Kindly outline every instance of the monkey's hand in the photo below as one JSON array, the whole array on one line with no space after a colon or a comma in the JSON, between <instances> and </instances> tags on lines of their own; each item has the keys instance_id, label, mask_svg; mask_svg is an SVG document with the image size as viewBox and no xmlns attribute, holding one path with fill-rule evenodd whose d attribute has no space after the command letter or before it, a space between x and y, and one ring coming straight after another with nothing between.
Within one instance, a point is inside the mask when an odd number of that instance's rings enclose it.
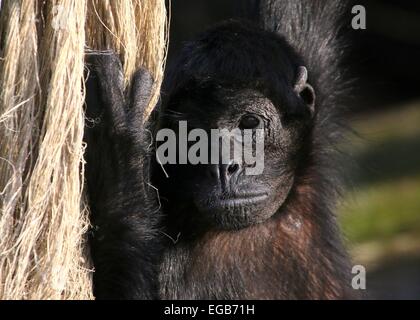
<instances>
[{"instance_id":1,"label":"monkey's hand","mask_svg":"<svg viewBox=\"0 0 420 320\"><path fill-rule=\"evenodd\" d=\"M161 250L158 231L160 216L157 192L150 184L150 167L152 152L152 137L150 123L143 121L144 112L149 103L154 80L147 70L141 69L134 75L130 90L125 90L121 62L116 54L96 54L88 56L89 73L86 90L86 121L85 140L87 144L86 155L86 177L92 225L91 240L91 252L95 268L94 279L94 295L100 299L146 299L157 298L158 294L157 268Z\"/></svg>"}]
</instances>

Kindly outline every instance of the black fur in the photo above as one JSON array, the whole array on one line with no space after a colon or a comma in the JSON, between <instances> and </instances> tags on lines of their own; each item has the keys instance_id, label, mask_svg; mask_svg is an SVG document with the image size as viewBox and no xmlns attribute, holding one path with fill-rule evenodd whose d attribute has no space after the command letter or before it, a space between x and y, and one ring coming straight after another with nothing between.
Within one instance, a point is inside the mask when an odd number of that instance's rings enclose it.
<instances>
[{"instance_id":1,"label":"black fur","mask_svg":"<svg viewBox=\"0 0 420 320\"><path fill-rule=\"evenodd\" d=\"M120 59L115 54L98 54L87 57L91 70L87 87L87 124L85 138L88 146L86 152L86 176L93 229L91 233L91 251L95 268L94 279L94 292L97 299L150 299L158 297L158 284L157 279L159 258L162 250L157 230L160 213L155 194L148 184L151 153L149 152L150 138L143 123L143 112L148 102L153 81L147 71L141 70L134 76L132 89L125 93Z\"/></svg>"},{"instance_id":2,"label":"black fur","mask_svg":"<svg viewBox=\"0 0 420 320\"><path fill-rule=\"evenodd\" d=\"M140 71L133 81L133 95L124 94L120 65L115 55L98 55L93 57L87 96L88 117L101 120L87 130L87 181L92 217L92 255L96 271L94 281L96 298L255 299L332 299L354 297L350 285L350 264L340 238L333 209L339 185L334 169L334 146L341 135L342 125L339 121L341 98L345 92L338 64L341 50L337 39L338 21L343 11L342 1L286 0L249 1L261 28L249 22L231 21L216 26L187 44L167 81L160 119L143 123L141 114L146 104L151 82L145 71ZM205 128L221 120L230 123L233 113L240 113L244 104L253 105L253 98L273 122L279 115L290 140L279 138L268 143L268 174L245 182L252 188L262 184L275 185L275 178L292 180L291 189L281 187L288 197L277 203L280 207L257 223L249 217L247 226L235 225L236 220L212 223L190 199L196 194L187 187L193 177L176 166L171 172L170 179L164 177L158 164L153 164L150 135L154 127L169 126L181 118ZM300 66L306 66L309 72L309 81L316 93L316 106L314 115L293 90ZM163 195L161 208L153 183ZM252 210L245 208L242 213L249 215ZM269 203L264 210L272 210Z\"/></svg>"}]
</instances>

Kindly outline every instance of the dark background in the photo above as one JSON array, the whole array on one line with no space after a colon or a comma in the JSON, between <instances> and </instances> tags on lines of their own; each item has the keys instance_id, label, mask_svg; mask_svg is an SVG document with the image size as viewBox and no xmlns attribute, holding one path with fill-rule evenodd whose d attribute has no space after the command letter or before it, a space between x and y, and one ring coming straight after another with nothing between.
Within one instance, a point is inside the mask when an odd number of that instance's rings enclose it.
<instances>
[{"instance_id":1,"label":"dark background","mask_svg":"<svg viewBox=\"0 0 420 320\"><path fill-rule=\"evenodd\" d=\"M354 110L363 110L367 108L381 108L395 103L420 97L420 2L411 0L400 1L394 0L365 0L354 3L365 5L367 13L367 29L356 31L349 30L347 36L350 47L347 65L356 79L357 87L361 92L357 95L363 97L354 108ZM191 39L198 33L217 22L237 16L238 0L177 0L172 2L171 36L168 62L170 63L183 43Z\"/></svg>"},{"instance_id":2,"label":"dark background","mask_svg":"<svg viewBox=\"0 0 420 320\"><path fill-rule=\"evenodd\" d=\"M349 162L357 164L348 169L350 186L339 211L339 219L355 264L365 265L368 271L367 286L370 298L388 298L392 299L411 298L420 299L420 0L363 0L352 3L364 5L367 12L367 29L354 31L350 27L350 9L345 35L348 40L347 57L344 64L350 70L349 75L354 81L354 96L350 97L351 125L359 134L359 138L351 138L348 148ZM240 0L173 0L168 65L170 65L183 43L216 22L237 16L236 6Z\"/></svg>"}]
</instances>

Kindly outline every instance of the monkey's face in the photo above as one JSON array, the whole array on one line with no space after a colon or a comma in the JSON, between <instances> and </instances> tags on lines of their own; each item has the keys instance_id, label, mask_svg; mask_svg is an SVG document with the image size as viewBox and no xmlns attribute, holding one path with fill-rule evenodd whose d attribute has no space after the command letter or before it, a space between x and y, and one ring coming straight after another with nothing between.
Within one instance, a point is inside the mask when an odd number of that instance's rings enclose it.
<instances>
[{"instance_id":1,"label":"monkey's face","mask_svg":"<svg viewBox=\"0 0 420 320\"><path fill-rule=\"evenodd\" d=\"M166 150L159 154L158 162L166 162L165 153L177 152L168 165L162 165L169 177L157 180L163 204L169 206L167 212L174 217L171 223L211 226L224 229L238 229L266 221L278 211L291 193L297 172L310 152L310 135L315 103L314 89L307 83L308 73L302 60L283 37L257 28L253 25L231 22L215 27L185 46L168 80L167 99L163 105L163 115L162 128L170 128L176 132L176 138L169 139ZM212 138L212 130L221 130L217 139ZM206 142L201 147L196 145L198 140ZM179 130L180 121L187 127ZM186 139L185 130L191 134ZM239 152L234 149L240 145ZM203 132L208 134L203 139ZM158 165L157 172L162 172Z\"/></svg>"},{"instance_id":2,"label":"monkey's face","mask_svg":"<svg viewBox=\"0 0 420 320\"><path fill-rule=\"evenodd\" d=\"M304 138L310 124L310 113L300 97L291 89L285 94L288 96L283 107L276 107L271 100L257 90L245 89L229 89L217 87L186 97L165 111L171 121L163 122L176 133L177 139L178 163L163 165L169 177L165 181L166 187L163 188L163 196L169 200L169 206L176 206L194 214L191 220L221 229L239 229L263 222L272 217L285 202L293 186L296 169L300 161ZM302 111L289 116L287 110L287 103L295 104L293 109ZM187 160L187 164L179 164L180 156ZM181 137L183 131L188 132L188 136Z\"/></svg>"}]
</instances>

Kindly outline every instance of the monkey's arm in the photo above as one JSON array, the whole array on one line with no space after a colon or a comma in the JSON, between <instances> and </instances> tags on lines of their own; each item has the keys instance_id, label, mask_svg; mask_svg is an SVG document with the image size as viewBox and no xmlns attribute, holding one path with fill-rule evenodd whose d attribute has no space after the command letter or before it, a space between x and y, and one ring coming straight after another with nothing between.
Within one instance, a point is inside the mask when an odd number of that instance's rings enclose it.
<instances>
[{"instance_id":1,"label":"monkey's arm","mask_svg":"<svg viewBox=\"0 0 420 320\"><path fill-rule=\"evenodd\" d=\"M127 96L124 91L122 67L119 58L114 54L89 55L89 76L86 89L87 117L85 139L87 144L86 157L86 177L92 225L91 242L91 252L95 268L94 277L94 293L97 299L153 299L158 297L158 269L161 246L158 230L160 215L156 191L149 182L151 157L151 132L143 121L143 112L149 102L153 81L149 73L145 70L138 71L133 78L132 88Z\"/></svg>"}]
</instances>

